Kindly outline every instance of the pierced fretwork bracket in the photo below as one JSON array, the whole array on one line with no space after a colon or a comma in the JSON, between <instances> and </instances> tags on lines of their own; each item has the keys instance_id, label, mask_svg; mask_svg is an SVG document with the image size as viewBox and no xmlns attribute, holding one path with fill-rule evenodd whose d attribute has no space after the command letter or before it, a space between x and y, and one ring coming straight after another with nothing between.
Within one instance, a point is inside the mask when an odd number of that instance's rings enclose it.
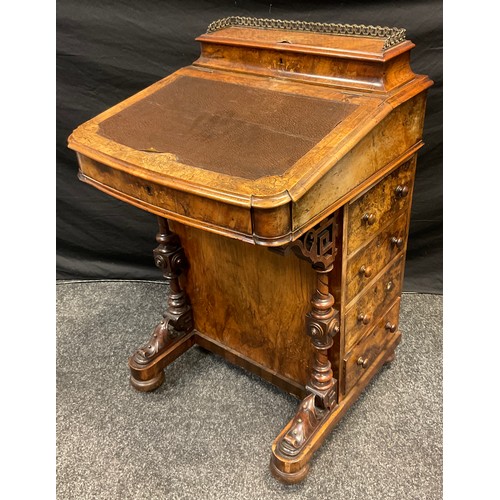
<instances>
[{"instance_id":1,"label":"pierced fretwork bracket","mask_svg":"<svg viewBox=\"0 0 500 500\"><path fill-rule=\"evenodd\" d=\"M298 239L284 246L280 247L272 248L272 250L283 255L287 255L292 250L298 257L310 262L315 270L328 271L332 269L336 253L335 241L338 227L337 220L337 213L334 213L324 219L318 224L308 231Z\"/></svg>"}]
</instances>

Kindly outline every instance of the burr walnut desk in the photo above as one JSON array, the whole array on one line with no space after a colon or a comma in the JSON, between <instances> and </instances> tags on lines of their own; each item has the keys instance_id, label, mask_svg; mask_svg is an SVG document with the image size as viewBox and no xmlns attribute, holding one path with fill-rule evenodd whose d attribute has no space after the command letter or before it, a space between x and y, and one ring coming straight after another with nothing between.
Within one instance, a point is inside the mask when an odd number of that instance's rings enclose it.
<instances>
[{"instance_id":1,"label":"burr walnut desk","mask_svg":"<svg viewBox=\"0 0 500 500\"><path fill-rule=\"evenodd\" d=\"M414 47L402 29L233 17L215 21L199 39L202 51L199 59L77 128L69 139L69 147L78 153L80 179L113 196L158 216L159 224L154 260L172 289L163 318L149 338L129 359L132 386L141 391L152 391L164 381L164 367L196 343L257 374L301 399L297 412L272 444L271 471L284 482L298 482L306 476L311 456L382 365L392 360L400 337L398 319L417 152L421 144L427 88L433 83L425 76L414 74L410 67L410 50Z\"/></svg>"}]
</instances>

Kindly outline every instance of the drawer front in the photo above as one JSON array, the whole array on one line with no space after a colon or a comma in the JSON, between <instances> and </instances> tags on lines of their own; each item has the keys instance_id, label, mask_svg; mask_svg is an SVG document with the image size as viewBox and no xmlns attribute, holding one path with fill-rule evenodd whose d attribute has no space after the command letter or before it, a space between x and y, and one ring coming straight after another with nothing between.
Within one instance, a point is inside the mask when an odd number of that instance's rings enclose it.
<instances>
[{"instance_id":1,"label":"drawer front","mask_svg":"<svg viewBox=\"0 0 500 500\"><path fill-rule=\"evenodd\" d=\"M355 303L347 309L344 322L345 326L345 353L349 352L352 347L370 330L378 319L393 301L401 293L403 268L403 255L401 255L387 271L363 293Z\"/></svg>"},{"instance_id":2,"label":"drawer front","mask_svg":"<svg viewBox=\"0 0 500 500\"><path fill-rule=\"evenodd\" d=\"M402 253L406 245L407 235L407 211L392 224L380 233L364 247L358 252L348 259L346 275L346 303L348 303L369 284L373 281L374 277L392 260L399 254Z\"/></svg>"},{"instance_id":3,"label":"drawer front","mask_svg":"<svg viewBox=\"0 0 500 500\"><path fill-rule=\"evenodd\" d=\"M348 205L348 232L347 253L351 253L368 241L382 228L395 218L396 214L408 206L413 187L415 160L409 160L395 171L387 176L362 196Z\"/></svg>"},{"instance_id":4,"label":"drawer front","mask_svg":"<svg viewBox=\"0 0 500 500\"><path fill-rule=\"evenodd\" d=\"M347 394L353 387L363 374L371 365L382 351L393 335L398 331L399 311L400 300L398 299L384 316L379 319L373 331L364 339L354 347L350 354L345 357L343 361L344 371L344 393Z\"/></svg>"}]
</instances>

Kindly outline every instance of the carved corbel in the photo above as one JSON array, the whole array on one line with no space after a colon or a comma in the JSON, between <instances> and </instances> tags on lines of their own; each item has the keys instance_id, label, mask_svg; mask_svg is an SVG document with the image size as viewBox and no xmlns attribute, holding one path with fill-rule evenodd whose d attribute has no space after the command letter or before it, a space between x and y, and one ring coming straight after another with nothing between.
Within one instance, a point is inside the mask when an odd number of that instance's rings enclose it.
<instances>
[{"instance_id":1,"label":"carved corbel","mask_svg":"<svg viewBox=\"0 0 500 500\"><path fill-rule=\"evenodd\" d=\"M129 366L131 370L131 381L133 386L142 391L152 390L160 385L163 380L163 365L154 367L155 361L160 360L165 352L181 338L193 331L193 318L191 306L185 292L182 288L179 279L182 273L188 269L188 262L178 236L170 231L167 220L158 216L159 230L156 239L159 245L153 251L155 265L162 270L163 275L169 286L170 292L167 302L167 307L162 320L154 329L148 341L136 351L129 359ZM145 373L152 374L151 380L140 379L136 377L143 377ZM141 370L145 367L151 367L156 368L152 370Z\"/></svg>"},{"instance_id":2,"label":"carved corbel","mask_svg":"<svg viewBox=\"0 0 500 500\"><path fill-rule=\"evenodd\" d=\"M317 274L317 284L311 300L311 310L306 315L306 331L314 348L314 358L311 369L310 378L306 388L308 395L302 402L295 416L287 427L287 431L275 444L271 461L271 470L280 479L286 482L297 482L307 474L307 464L300 470L293 473L286 473L284 464L300 454L324 419L337 406L337 381L334 377L328 355L328 351L333 345L333 339L339 331L339 313L334 307L334 298L329 291L329 274L332 270L336 252L335 242L337 231L336 215L332 214L298 240L288 245L281 253L293 251L300 257L310 261Z\"/></svg>"}]
</instances>

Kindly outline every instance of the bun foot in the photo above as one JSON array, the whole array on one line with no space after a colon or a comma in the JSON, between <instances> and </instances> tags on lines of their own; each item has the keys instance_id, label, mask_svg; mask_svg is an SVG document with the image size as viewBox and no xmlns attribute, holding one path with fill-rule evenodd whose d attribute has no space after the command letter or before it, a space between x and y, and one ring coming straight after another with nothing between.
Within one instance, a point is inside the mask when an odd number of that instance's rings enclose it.
<instances>
[{"instance_id":1,"label":"bun foot","mask_svg":"<svg viewBox=\"0 0 500 500\"><path fill-rule=\"evenodd\" d=\"M278 468L274 462L272 456L270 463L270 469L273 476L282 482L286 484L295 484L303 481L306 477L309 471L310 466L309 463L305 463L303 467L293 472L285 472Z\"/></svg>"},{"instance_id":2,"label":"bun foot","mask_svg":"<svg viewBox=\"0 0 500 500\"><path fill-rule=\"evenodd\" d=\"M161 386L165 378L164 371L160 370L155 376L147 380L141 380L136 378L131 374L130 378L130 382L133 387L137 390L141 392L149 392L154 390Z\"/></svg>"},{"instance_id":3,"label":"bun foot","mask_svg":"<svg viewBox=\"0 0 500 500\"><path fill-rule=\"evenodd\" d=\"M387 357L384 363L384 365L389 365L395 360L396 356L396 352L394 350L393 353Z\"/></svg>"}]
</instances>

